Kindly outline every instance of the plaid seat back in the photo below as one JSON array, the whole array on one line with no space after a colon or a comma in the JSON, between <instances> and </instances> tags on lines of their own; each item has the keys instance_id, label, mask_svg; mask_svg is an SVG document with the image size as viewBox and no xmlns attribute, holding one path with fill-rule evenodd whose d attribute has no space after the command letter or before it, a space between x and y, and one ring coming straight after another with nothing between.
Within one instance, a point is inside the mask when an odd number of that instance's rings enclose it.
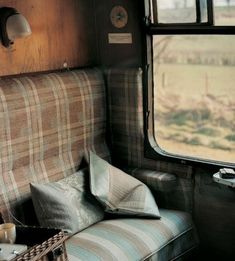
<instances>
[{"instance_id":1,"label":"plaid seat back","mask_svg":"<svg viewBox=\"0 0 235 261\"><path fill-rule=\"evenodd\" d=\"M12 220L12 213L15 213L15 209L20 210L29 197L30 192L29 185L30 182L46 182L58 180L75 172L82 160L84 156L87 156L88 150L94 151L103 158L109 158L109 153L105 141L106 114L105 101L105 88L102 73L96 69L91 69L87 70L79 70L23 77L4 79L0 80L0 157L0 209L6 222ZM24 220L24 216L20 217Z\"/></svg>"},{"instance_id":2,"label":"plaid seat back","mask_svg":"<svg viewBox=\"0 0 235 261\"><path fill-rule=\"evenodd\" d=\"M107 83L109 88L110 120L111 141L112 147L112 154L116 164L125 168L129 167L150 169L168 173L175 174L178 178L174 190L166 199L166 203L165 207L173 208L190 211L192 210L192 190L193 192L192 170L191 166L161 161L160 160L156 161L147 159L144 154L144 123L143 100L143 85L142 70L139 68L119 68L107 70Z\"/></svg>"}]
</instances>

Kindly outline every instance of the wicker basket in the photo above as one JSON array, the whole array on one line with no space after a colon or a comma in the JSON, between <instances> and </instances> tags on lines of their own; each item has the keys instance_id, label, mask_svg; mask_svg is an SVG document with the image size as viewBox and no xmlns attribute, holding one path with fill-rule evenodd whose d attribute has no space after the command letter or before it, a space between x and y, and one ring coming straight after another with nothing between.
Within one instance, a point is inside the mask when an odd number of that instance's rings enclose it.
<instances>
[{"instance_id":1,"label":"wicker basket","mask_svg":"<svg viewBox=\"0 0 235 261\"><path fill-rule=\"evenodd\" d=\"M50 261L54 260L59 261L66 261L68 260L66 251L65 244L66 237L62 231L58 229L43 228L35 227L17 227L17 233L16 244L23 244L28 245L29 249L16 257L11 261L34 261L38 260L42 261Z\"/></svg>"}]
</instances>

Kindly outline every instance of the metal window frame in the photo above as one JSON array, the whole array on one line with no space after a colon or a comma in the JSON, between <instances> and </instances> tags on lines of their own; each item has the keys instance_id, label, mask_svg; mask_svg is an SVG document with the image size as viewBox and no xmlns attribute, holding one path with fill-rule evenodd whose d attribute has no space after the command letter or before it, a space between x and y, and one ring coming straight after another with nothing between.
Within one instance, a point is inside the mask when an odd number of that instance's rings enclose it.
<instances>
[{"instance_id":1,"label":"metal window frame","mask_svg":"<svg viewBox=\"0 0 235 261\"><path fill-rule=\"evenodd\" d=\"M151 14L150 12L151 20L152 24L153 24L156 26L164 25L169 26L173 25L177 26L186 25L184 24L199 25L213 25L214 23L214 15L213 0L207 0L207 15L208 21L204 23L200 20L202 19L201 12L201 0L193 0L195 1L196 21L191 23L162 23L158 21L158 6L157 4L158 0L149 0L149 4L151 7Z\"/></svg>"},{"instance_id":2,"label":"metal window frame","mask_svg":"<svg viewBox=\"0 0 235 261\"><path fill-rule=\"evenodd\" d=\"M235 163L211 160L200 158L195 158L191 156L190 157L173 154L162 150L157 144L154 134L154 120L153 81L153 52L152 35L166 35L193 34L197 35L201 34L214 35L218 34L227 35L235 35L235 26L214 26L213 15L213 5L212 0L207 0L208 18L210 17L211 24L206 23L196 24L153 24L153 7L152 2L156 2L158 0L145 0L145 27L144 43L145 53L143 59L144 65L143 82L144 88L143 92L144 96L144 147L145 157L156 160L169 161L183 164L198 165L211 168L214 167L235 167Z\"/></svg>"}]
</instances>

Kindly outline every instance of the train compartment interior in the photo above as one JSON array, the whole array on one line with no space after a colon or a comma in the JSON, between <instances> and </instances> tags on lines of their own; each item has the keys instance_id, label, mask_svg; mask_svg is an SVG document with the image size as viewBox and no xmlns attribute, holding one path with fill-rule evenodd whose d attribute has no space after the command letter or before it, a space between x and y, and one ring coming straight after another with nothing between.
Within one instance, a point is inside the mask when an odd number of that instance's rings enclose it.
<instances>
[{"instance_id":1,"label":"train compartment interior","mask_svg":"<svg viewBox=\"0 0 235 261\"><path fill-rule=\"evenodd\" d=\"M69 238L66 242L68 260L105 260L158 260L162 261L175 260L234 260L235 230L235 174L233 170L235 160L234 107L235 57L235 1L217 0L64 0L0 0L0 121L0 212L3 222L60 228L69 233Z\"/></svg>"}]
</instances>

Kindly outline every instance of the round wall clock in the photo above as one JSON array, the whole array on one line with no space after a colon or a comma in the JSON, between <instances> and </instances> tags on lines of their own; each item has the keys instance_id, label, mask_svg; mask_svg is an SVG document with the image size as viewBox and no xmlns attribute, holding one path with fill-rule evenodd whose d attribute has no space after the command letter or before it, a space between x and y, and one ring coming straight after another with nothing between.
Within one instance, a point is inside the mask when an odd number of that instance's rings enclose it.
<instances>
[{"instance_id":1,"label":"round wall clock","mask_svg":"<svg viewBox=\"0 0 235 261\"><path fill-rule=\"evenodd\" d=\"M111 11L110 14L110 19L113 26L117 28L121 28L125 27L128 21L128 14L125 8L121 6L114 6Z\"/></svg>"}]
</instances>

